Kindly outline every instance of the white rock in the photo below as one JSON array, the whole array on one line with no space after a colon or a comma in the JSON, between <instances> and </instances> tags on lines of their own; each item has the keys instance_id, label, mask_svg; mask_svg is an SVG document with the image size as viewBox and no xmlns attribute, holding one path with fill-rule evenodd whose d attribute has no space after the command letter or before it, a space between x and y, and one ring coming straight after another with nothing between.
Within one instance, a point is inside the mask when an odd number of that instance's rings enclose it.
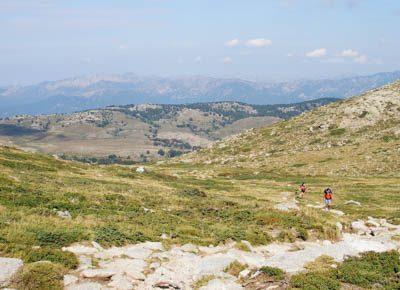
<instances>
[{"instance_id":1,"label":"white rock","mask_svg":"<svg viewBox=\"0 0 400 290\"><path fill-rule=\"evenodd\" d=\"M181 245L180 249L185 252L189 252L196 253L199 251L197 247L195 245L191 244L186 244L182 246Z\"/></svg>"},{"instance_id":2,"label":"white rock","mask_svg":"<svg viewBox=\"0 0 400 290\"><path fill-rule=\"evenodd\" d=\"M99 251L103 251L104 249L100 244L95 241L92 241L91 243L93 246L95 248Z\"/></svg>"},{"instance_id":3,"label":"white rock","mask_svg":"<svg viewBox=\"0 0 400 290\"><path fill-rule=\"evenodd\" d=\"M115 247L111 247L111 248L98 252L95 255L96 258L103 259L111 259L115 257L119 257L123 255L124 253L124 249L122 248Z\"/></svg>"},{"instance_id":4,"label":"white rock","mask_svg":"<svg viewBox=\"0 0 400 290\"><path fill-rule=\"evenodd\" d=\"M236 290L243 289L243 287L235 282L231 280L213 279L207 285L200 288L200 290Z\"/></svg>"},{"instance_id":5,"label":"white rock","mask_svg":"<svg viewBox=\"0 0 400 290\"><path fill-rule=\"evenodd\" d=\"M103 261L98 264L103 269L107 271L111 271L121 275L125 275L132 280L144 280L145 278L143 272L147 265L147 264L144 260L130 259L122 258L124 259L119 259L108 261Z\"/></svg>"},{"instance_id":6,"label":"white rock","mask_svg":"<svg viewBox=\"0 0 400 290\"><path fill-rule=\"evenodd\" d=\"M369 233L370 231L370 229L365 225L364 221L360 220L359 220L351 223L351 228L356 231L356 232L360 234Z\"/></svg>"},{"instance_id":7,"label":"white rock","mask_svg":"<svg viewBox=\"0 0 400 290\"><path fill-rule=\"evenodd\" d=\"M164 248L161 242L151 242L147 241L149 242L145 242L141 244L143 248L155 251L157 250L159 251L163 251L164 249Z\"/></svg>"},{"instance_id":8,"label":"white rock","mask_svg":"<svg viewBox=\"0 0 400 290\"><path fill-rule=\"evenodd\" d=\"M246 241L247 240L242 240L241 242L246 245L249 249L251 251L253 251L254 250L250 242Z\"/></svg>"},{"instance_id":9,"label":"white rock","mask_svg":"<svg viewBox=\"0 0 400 290\"><path fill-rule=\"evenodd\" d=\"M161 266L160 263L156 262L154 262L150 264L149 267L151 269L156 269L160 267Z\"/></svg>"},{"instance_id":10,"label":"white rock","mask_svg":"<svg viewBox=\"0 0 400 290\"><path fill-rule=\"evenodd\" d=\"M173 281L162 280L157 282L152 285L156 288L171 289L181 289L182 287L176 283L172 282Z\"/></svg>"},{"instance_id":11,"label":"white rock","mask_svg":"<svg viewBox=\"0 0 400 290\"><path fill-rule=\"evenodd\" d=\"M62 248L63 251L68 251L73 253L77 255L91 255L97 253L98 251L96 248L84 246L82 245L73 245L71 246Z\"/></svg>"},{"instance_id":12,"label":"white rock","mask_svg":"<svg viewBox=\"0 0 400 290\"><path fill-rule=\"evenodd\" d=\"M78 283L78 277L77 277L73 275L64 275L63 281L64 285L64 287L66 287L70 285L75 284L77 281Z\"/></svg>"},{"instance_id":13,"label":"white rock","mask_svg":"<svg viewBox=\"0 0 400 290\"><path fill-rule=\"evenodd\" d=\"M143 172L144 174L146 170L145 169L142 165L140 168L139 166L136 170L136 172L142 174Z\"/></svg>"},{"instance_id":14,"label":"white rock","mask_svg":"<svg viewBox=\"0 0 400 290\"><path fill-rule=\"evenodd\" d=\"M351 204L359 206L361 206L361 203L357 201L351 200L348 201L347 202L346 200L345 205Z\"/></svg>"},{"instance_id":15,"label":"white rock","mask_svg":"<svg viewBox=\"0 0 400 290\"><path fill-rule=\"evenodd\" d=\"M0 256L0 287L8 285L13 275L23 266L23 262L21 259L9 258L1 258Z\"/></svg>"},{"instance_id":16,"label":"white rock","mask_svg":"<svg viewBox=\"0 0 400 290\"><path fill-rule=\"evenodd\" d=\"M87 269L81 272L81 276L85 278L89 278L106 279L111 278L112 276L116 274L116 272L111 270L99 269Z\"/></svg>"},{"instance_id":17,"label":"white rock","mask_svg":"<svg viewBox=\"0 0 400 290\"><path fill-rule=\"evenodd\" d=\"M295 202L288 202L284 203L280 203L275 205L274 208L281 211L300 210L299 209L299 208Z\"/></svg>"},{"instance_id":18,"label":"white rock","mask_svg":"<svg viewBox=\"0 0 400 290\"><path fill-rule=\"evenodd\" d=\"M88 269L92 267L92 260L89 256L81 255L78 257L79 263L79 270L83 270Z\"/></svg>"},{"instance_id":19,"label":"white rock","mask_svg":"<svg viewBox=\"0 0 400 290\"><path fill-rule=\"evenodd\" d=\"M67 211L57 211L57 215L61 218L66 219L72 219L72 217L69 211L65 210Z\"/></svg>"},{"instance_id":20,"label":"white rock","mask_svg":"<svg viewBox=\"0 0 400 290\"><path fill-rule=\"evenodd\" d=\"M112 277L112 281L107 285L109 286L116 289L121 290L130 290L134 289L134 284L125 277L122 275L116 275Z\"/></svg>"},{"instance_id":21,"label":"white rock","mask_svg":"<svg viewBox=\"0 0 400 290\"><path fill-rule=\"evenodd\" d=\"M244 278L248 276L249 275L251 271L248 269L244 269L246 270L241 271L238 276L240 278Z\"/></svg>"},{"instance_id":22,"label":"white rock","mask_svg":"<svg viewBox=\"0 0 400 290\"><path fill-rule=\"evenodd\" d=\"M102 285L98 283L92 282L85 282L83 283L71 285L67 287L66 286L66 290L100 290L102 289Z\"/></svg>"},{"instance_id":23,"label":"white rock","mask_svg":"<svg viewBox=\"0 0 400 290\"><path fill-rule=\"evenodd\" d=\"M132 246L125 248L123 254L131 258L138 259L142 259L142 260L146 259L152 254L152 250L146 248L141 245L135 245L133 246Z\"/></svg>"},{"instance_id":24,"label":"white rock","mask_svg":"<svg viewBox=\"0 0 400 290\"><path fill-rule=\"evenodd\" d=\"M332 242L328 240L325 240L321 243L325 246L329 246L332 245Z\"/></svg>"},{"instance_id":25,"label":"white rock","mask_svg":"<svg viewBox=\"0 0 400 290\"><path fill-rule=\"evenodd\" d=\"M343 225L339 222L336 223L336 227L341 233L343 229Z\"/></svg>"},{"instance_id":26,"label":"white rock","mask_svg":"<svg viewBox=\"0 0 400 290\"><path fill-rule=\"evenodd\" d=\"M336 215L341 216L345 215L345 213L344 212L339 210L332 209L328 211Z\"/></svg>"}]
</instances>

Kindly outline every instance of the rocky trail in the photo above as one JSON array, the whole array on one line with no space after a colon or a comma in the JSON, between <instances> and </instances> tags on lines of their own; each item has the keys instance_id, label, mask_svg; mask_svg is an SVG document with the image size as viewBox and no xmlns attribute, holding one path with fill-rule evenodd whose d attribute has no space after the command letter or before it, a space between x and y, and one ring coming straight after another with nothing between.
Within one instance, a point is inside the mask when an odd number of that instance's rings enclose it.
<instances>
[{"instance_id":1,"label":"rocky trail","mask_svg":"<svg viewBox=\"0 0 400 290\"><path fill-rule=\"evenodd\" d=\"M96 242L70 245L62 250L75 253L79 258L80 264L79 268L64 277L65 290L122 289L200 289L204 290L243 289L284 289L288 286L268 281L256 287L249 283L261 273L257 270L264 266L278 267L291 275L303 270L305 265L323 255L331 256L335 261L340 262L347 256L355 256L362 252L371 251L381 252L400 248L400 242L391 238L400 233L400 226L391 225L384 219L376 219L371 217L366 221L356 221L351 224L353 233L342 232L342 226L338 222L337 227L343 236L339 242L323 241L306 241L291 243L276 243L254 247L246 241L241 241L249 250L239 249L238 243L232 242L216 246L198 246L190 244L178 245L166 249L161 242L148 242L120 247L103 248ZM0 285L6 285L12 276L22 265L22 260L0 258ZM282 202L275 207L281 210L301 210L295 200L290 198L288 194L283 194ZM229 274L226 270L234 261L247 266L236 276Z\"/></svg>"}]
</instances>

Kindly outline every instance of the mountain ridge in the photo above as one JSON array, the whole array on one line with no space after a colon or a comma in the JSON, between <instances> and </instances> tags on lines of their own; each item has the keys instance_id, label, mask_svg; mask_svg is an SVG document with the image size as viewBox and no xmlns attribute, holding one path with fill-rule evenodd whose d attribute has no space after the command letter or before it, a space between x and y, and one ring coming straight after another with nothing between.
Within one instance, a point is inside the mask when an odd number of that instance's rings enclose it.
<instances>
[{"instance_id":1,"label":"mountain ridge","mask_svg":"<svg viewBox=\"0 0 400 290\"><path fill-rule=\"evenodd\" d=\"M66 113L115 105L150 103L175 104L184 103L227 101L240 101L253 104L273 104L302 102L300 101L329 97L344 98L359 94L369 89L375 88L400 78L400 71L395 71L365 76L359 76L336 79L310 80L302 80L287 82L256 82L238 79L225 79L197 76L176 78L158 77L144 77L130 73L119 75L99 75L80 77L48 82L43 82L36 85L24 86L13 86L0 88L0 116L4 117L19 114L35 114Z\"/></svg>"},{"instance_id":2,"label":"mountain ridge","mask_svg":"<svg viewBox=\"0 0 400 290\"><path fill-rule=\"evenodd\" d=\"M19 115L15 117L0 119L0 144L13 144L26 149L70 157L94 161L93 157L110 160L109 156L118 156L131 162L139 160L143 161L167 155L172 156L193 150L230 135L235 134L252 127L257 127L295 116L306 110L332 102L338 99L321 99L294 104L272 105L251 105L239 102L198 103L183 105L147 104L116 106L112 106L102 109L88 110L70 114L57 114L33 116L27 115ZM113 157L112 161L118 161Z\"/></svg>"}]
</instances>

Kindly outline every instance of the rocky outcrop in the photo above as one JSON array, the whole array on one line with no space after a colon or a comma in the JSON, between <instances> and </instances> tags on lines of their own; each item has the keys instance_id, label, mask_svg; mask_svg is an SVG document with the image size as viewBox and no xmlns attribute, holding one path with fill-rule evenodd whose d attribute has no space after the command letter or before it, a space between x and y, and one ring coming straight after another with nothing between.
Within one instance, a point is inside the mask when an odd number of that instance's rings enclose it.
<instances>
[{"instance_id":1,"label":"rocky outcrop","mask_svg":"<svg viewBox=\"0 0 400 290\"><path fill-rule=\"evenodd\" d=\"M120 289L124 290L139 289L192 289L196 282L206 277L211 279L199 289L243 289L238 277L245 277L250 276L263 266L278 267L289 273L295 273L303 270L304 265L323 255L329 256L340 262L347 256L354 256L362 252L371 251L381 252L400 248L400 242L390 238L400 233L400 227L392 225L383 220L370 218L366 221L357 221L352 224L353 230L359 229L358 233L343 233L343 239L337 242L325 241L302 242L298 241L294 250L292 243L273 243L268 245L255 247L244 241L240 242L248 245L248 251L238 250L235 242L217 246L197 246L192 244L176 245L166 250L160 242L149 242L121 247L113 247L105 250L99 244L85 245L74 245L63 249L75 253L85 264L76 271L65 276L64 282L67 290L94 289ZM224 271L233 261L247 266L237 277ZM344 228L340 223L337 228Z\"/></svg>"},{"instance_id":2,"label":"rocky outcrop","mask_svg":"<svg viewBox=\"0 0 400 290\"><path fill-rule=\"evenodd\" d=\"M0 256L0 288L5 287L9 284L11 279L23 265L23 261L19 259L9 258L1 258Z\"/></svg>"}]
</instances>

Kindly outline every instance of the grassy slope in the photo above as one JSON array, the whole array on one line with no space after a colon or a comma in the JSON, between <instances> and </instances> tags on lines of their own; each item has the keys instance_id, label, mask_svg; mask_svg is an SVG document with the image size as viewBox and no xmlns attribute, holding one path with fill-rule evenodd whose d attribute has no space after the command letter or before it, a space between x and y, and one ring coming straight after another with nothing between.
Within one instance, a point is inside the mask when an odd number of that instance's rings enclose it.
<instances>
[{"instance_id":1,"label":"grassy slope","mask_svg":"<svg viewBox=\"0 0 400 290\"><path fill-rule=\"evenodd\" d=\"M292 119L259 129L251 130L246 133L218 143L214 146L196 153L185 156L180 160L192 163L212 164L216 167L239 167L256 169L265 172L297 176L359 176L382 175L399 176L400 168L400 81L373 91L368 92L358 97L328 105L306 113Z\"/></svg>"},{"instance_id":2,"label":"grassy slope","mask_svg":"<svg viewBox=\"0 0 400 290\"><path fill-rule=\"evenodd\" d=\"M189 176L176 177L161 171L153 171L142 175L135 173L133 169L117 166L98 167L69 162L59 161L44 155L27 153L7 148L0 148L0 255L24 256L35 246L58 248L76 241L96 239L105 245L131 243L147 240L160 240L161 233L171 235L173 243L193 242L199 244L217 243L231 238L236 240L247 239L254 243L267 243L271 238L271 230L298 228L314 229L321 236L334 234L328 230L329 225L323 226L318 213L280 213L272 209L273 202L286 187L286 181L269 180L262 183L238 182L222 178L210 180L193 179ZM206 192L206 197L193 197L182 191L196 188ZM58 217L54 209L61 210L70 210L73 220L65 220ZM271 194L265 194L264 189L269 189ZM150 209L155 212L145 212L144 208Z\"/></svg>"}]
</instances>

